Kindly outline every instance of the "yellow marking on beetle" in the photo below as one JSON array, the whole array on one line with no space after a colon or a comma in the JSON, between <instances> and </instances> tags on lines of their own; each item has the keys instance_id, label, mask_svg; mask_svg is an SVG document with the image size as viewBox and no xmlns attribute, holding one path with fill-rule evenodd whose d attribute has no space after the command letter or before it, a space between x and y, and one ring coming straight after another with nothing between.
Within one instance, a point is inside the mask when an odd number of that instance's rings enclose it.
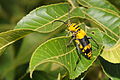
<instances>
[{"instance_id":1,"label":"yellow marking on beetle","mask_svg":"<svg viewBox=\"0 0 120 80\"><path fill-rule=\"evenodd\" d=\"M79 44L80 44L80 41L79 40L75 40L76 43Z\"/></svg>"},{"instance_id":2,"label":"yellow marking on beetle","mask_svg":"<svg viewBox=\"0 0 120 80\"><path fill-rule=\"evenodd\" d=\"M90 49L91 48L91 44L89 44L85 46L84 49L87 50L85 49Z\"/></svg>"},{"instance_id":3,"label":"yellow marking on beetle","mask_svg":"<svg viewBox=\"0 0 120 80\"><path fill-rule=\"evenodd\" d=\"M83 39L86 34L84 31L84 30L81 29L76 35L77 39Z\"/></svg>"},{"instance_id":4,"label":"yellow marking on beetle","mask_svg":"<svg viewBox=\"0 0 120 80\"><path fill-rule=\"evenodd\" d=\"M81 49L84 47L80 44L79 48L80 46L80 50Z\"/></svg>"},{"instance_id":5,"label":"yellow marking on beetle","mask_svg":"<svg viewBox=\"0 0 120 80\"><path fill-rule=\"evenodd\" d=\"M90 51L87 55L87 56L91 58L92 54Z\"/></svg>"},{"instance_id":6,"label":"yellow marking on beetle","mask_svg":"<svg viewBox=\"0 0 120 80\"><path fill-rule=\"evenodd\" d=\"M83 52L85 52L84 48L82 51Z\"/></svg>"}]
</instances>

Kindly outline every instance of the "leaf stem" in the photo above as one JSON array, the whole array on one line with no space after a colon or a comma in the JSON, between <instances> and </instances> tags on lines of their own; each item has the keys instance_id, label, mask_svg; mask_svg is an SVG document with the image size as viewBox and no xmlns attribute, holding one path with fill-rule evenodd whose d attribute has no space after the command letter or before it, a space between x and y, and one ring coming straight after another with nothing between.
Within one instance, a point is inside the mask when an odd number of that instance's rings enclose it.
<instances>
[{"instance_id":1,"label":"leaf stem","mask_svg":"<svg viewBox=\"0 0 120 80\"><path fill-rule=\"evenodd\" d=\"M68 1L72 6L72 8L74 8L78 7L77 1L75 0L68 0Z\"/></svg>"}]
</instances>

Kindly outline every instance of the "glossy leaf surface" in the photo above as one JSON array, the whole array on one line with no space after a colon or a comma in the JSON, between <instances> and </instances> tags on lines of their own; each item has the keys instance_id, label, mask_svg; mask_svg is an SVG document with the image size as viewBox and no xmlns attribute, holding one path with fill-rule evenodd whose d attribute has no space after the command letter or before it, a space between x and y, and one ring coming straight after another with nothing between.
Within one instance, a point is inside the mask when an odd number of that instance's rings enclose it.
<instances>
[{"instance_id":1,"label":"glossy leaf surface","mask_svg":"<svg viewBox=\"0 0 120 80\"><path fill-rule=\"evenodd\" d=\"M16 27L16 29L30 29L40 32L45 33L53 31L61 26L62 23L59 23L59 24L54 22L55 20L59 20L66 21L68 20L68 14L70 6L66 3L62 3L60 4L56 4L45 6L40 7L30 12L29 14L19 21ZM71 9L71 11L69 12L71 12L70 16L73 17L80 17L84 18L85 17L80 8L74 8L76 9ZM53 22L55 23L53 24L52 24Z\"/></svg>"},{"instance_id":2,"label":"glossy leaf surface","mask_svg":"<svg viewBox=\"0 0 120 80\"><path fill-rule=\"evenodd\" d=\"M93 55L92 60L89 60L85 58L85 57L81 55L81 58L77 66L76 70L75 70L77 59L78 61L77 51L76 53L76 48L73 44L73 46L71 45L70 47L66 47L66 46L69 42L69 39L71 38L65 37L59 37L57 38L56 38L49 40L38 47L33 54L31 58L30 65L30 69L31 75L32 77L32 73L37 66L44 63L50 62L54 62L59 64L63 66L68 70L70 78L73 79L79 76L80 74L88 69L96 59L99 54L100 54L101 46L99 46L99 49L95 50L94 49L96 49L96 45L92 40L91 43L93 44ZM91 34L88 35L91 36L92 36L98 41L99 44L101 41L96 39L99 36L100 39L101 36L99 30L93 30L95 33L95 35ZM97 37L96 36L97 34Z\"/></svg>"}]
</instances>

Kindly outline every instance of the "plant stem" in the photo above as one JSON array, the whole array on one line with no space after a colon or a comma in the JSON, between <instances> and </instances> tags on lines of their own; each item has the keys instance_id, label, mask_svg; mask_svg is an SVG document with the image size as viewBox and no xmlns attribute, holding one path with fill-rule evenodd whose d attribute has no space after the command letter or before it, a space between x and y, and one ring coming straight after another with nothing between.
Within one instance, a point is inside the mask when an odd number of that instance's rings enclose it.
<instances>
[{"instance_id":1,"label":"plant stem","mask_svg":"<svg viewBox=\"0 0 120 80\"><path fill-rule=\"evenodd\" d=\"M78 4L76 0L68 0L68 1L72 6L72 8L74 8L78 7Z\"/></svg>"}]
</instances>

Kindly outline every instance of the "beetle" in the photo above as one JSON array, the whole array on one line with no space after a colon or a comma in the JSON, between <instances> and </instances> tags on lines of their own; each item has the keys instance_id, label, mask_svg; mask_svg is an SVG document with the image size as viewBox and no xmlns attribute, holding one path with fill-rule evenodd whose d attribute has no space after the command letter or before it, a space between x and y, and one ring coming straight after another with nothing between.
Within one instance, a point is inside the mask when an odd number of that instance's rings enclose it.
<instances>
[{"instance_id":1,"label":"beetle","mask_svg":"<svg viewBox=\"0 0 120 80\"><path fill-rule=\"evenodd\" d=\"M86 32L82 29L80 27L77 23L68 23L60 20L56 20L53 22L57 21L62 22L67 25L67 29L71 34L72 32L72 38L67 46L69 46L69 44L70 44L74 41L76 45L77 50L79 58L80 58L80 57L79 53L83 54L87 59L91 59L92 57L92 47L90 42L89 39L91 39L95 42L97 46L99 46L95 40L91 37L87 37L87 36Z\"/></svg>"}]
</instances>

